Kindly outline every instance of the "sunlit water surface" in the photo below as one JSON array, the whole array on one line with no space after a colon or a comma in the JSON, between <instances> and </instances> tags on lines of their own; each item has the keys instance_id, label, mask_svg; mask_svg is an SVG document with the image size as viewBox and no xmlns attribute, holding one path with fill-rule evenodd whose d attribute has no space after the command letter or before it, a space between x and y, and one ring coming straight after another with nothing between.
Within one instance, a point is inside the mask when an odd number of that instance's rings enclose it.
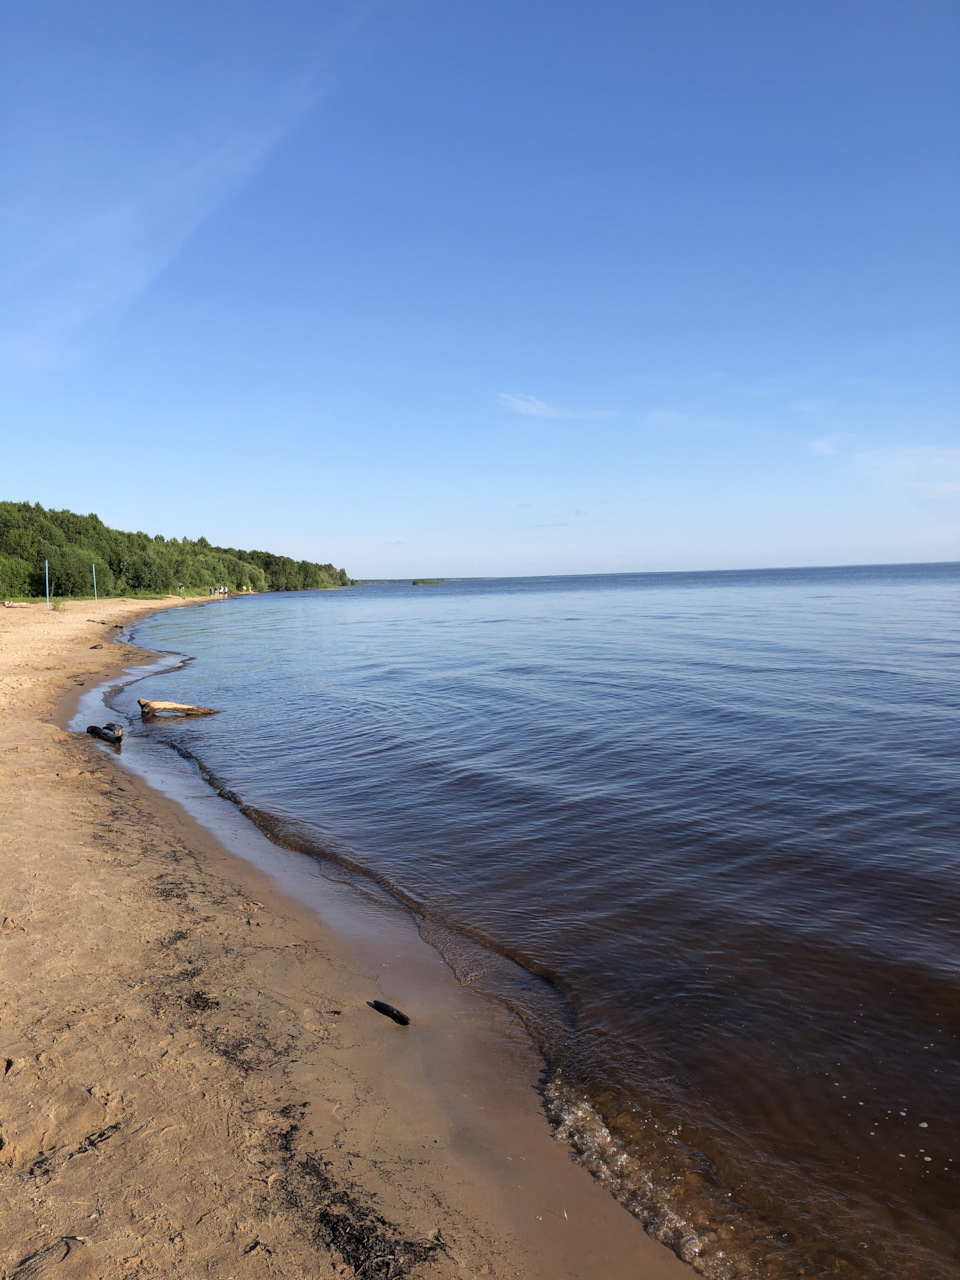
<instances>
[{"instance_id":1,"label":"sunlit water surface","mask_svg":"<svg viewBox=\"0 0 960 1280\"><path fill-rule=\"evenodd\" d=\"M436 586L370 585L337 592L260 596L160 615L136 628L140 645L192 655L184 669L131 686L117 704L132 713L139 695L222 707L216 719L146 725L142 731L190 752L279 839L364 868L423 914L423 930L466 981L502 996L522 1015L552 1064L544 1098L551 1118L598 1176L660 1235L711 1278L827 1276L936 1280L960 1276L960 1111L958 1103L960 738L960 565L467 581Z\"/></svg>"}]
</instances>

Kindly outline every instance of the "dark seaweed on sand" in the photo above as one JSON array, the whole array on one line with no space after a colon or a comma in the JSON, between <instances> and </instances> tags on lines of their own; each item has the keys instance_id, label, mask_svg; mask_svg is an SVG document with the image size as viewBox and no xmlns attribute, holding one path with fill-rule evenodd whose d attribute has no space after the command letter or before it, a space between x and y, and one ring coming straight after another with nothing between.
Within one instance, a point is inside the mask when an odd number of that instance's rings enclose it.
<instances>
[{"instance_id":1,"label":"dark seaweed on sand","mask_svg":"<svg viewBox=\"0 0 960 1280\"><path fill-rule=\"evenodd\" d=\"M281 1185L281 1193L287 1206L296 1212L313 1244L337 1251L358 1277L368 1280L400 1280L444 1246L440 1240L425 1242L406 1239L382 1216L333 1180L326 1165L314 1154L295 1161L291 1158L287 1173Z\"/></svg>"}]
</instances>

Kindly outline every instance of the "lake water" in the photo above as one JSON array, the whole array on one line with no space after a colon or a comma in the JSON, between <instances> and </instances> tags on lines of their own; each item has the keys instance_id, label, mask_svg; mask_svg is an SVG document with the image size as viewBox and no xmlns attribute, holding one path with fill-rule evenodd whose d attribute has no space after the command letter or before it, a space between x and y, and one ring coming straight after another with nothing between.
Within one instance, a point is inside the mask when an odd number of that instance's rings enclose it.
<instances>
[{"instance_id":1,"label":"lake water","mask_svg":"<svg viewBox=\"0 0 960 1280\"><path fill-rule=\"evenodd\" d=\"M219 706L221 716L136 729L189 753L279 841L370 874L418 912L422 930L464 981L507 1001L522 1017L550 1063L543 1091L547 1113L596 1175L658 1234L711 1278L823 1276L940 1280L960 1276L960 936L960 564L781 571L471 580L428 586L377 583L342 591L259 596L158 615L135 628L138 644L192 657L183 669L130 686L116 704L132 715L137 695Z\"/></svg>"}]
</instances>

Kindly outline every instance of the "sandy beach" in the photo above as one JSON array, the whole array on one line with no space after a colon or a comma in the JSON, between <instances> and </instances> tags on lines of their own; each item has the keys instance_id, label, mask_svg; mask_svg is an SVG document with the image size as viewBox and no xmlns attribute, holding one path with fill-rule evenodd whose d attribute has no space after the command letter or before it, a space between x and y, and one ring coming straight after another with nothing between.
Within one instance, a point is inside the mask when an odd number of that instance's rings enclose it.
<instances>
[{"instance_id":1,"label":"sandy beach","mask_svg":"<svg viewBox=\"0 0 960 1280\"><path fill-rule=\"evenodd\" d=\"M199 826L182 809L124 769L110 748L64 728L78 695L148 655L111 643L121 625L180 600L69 602L58 612L35 605L0 610L0 829L3 863L0 897L0 1275L9 1280L43 1277L403 1277L579 1277L583 1280L681 1280L692 1273L610 1198L551 1136L537 1095L538 1058L508 1014L460 988L434 952L419 942L417 983L391 982L378 963ZM414 1023L404 1028L370 1010L369 999L408 999Z\"/></svg>"}]
</instances>

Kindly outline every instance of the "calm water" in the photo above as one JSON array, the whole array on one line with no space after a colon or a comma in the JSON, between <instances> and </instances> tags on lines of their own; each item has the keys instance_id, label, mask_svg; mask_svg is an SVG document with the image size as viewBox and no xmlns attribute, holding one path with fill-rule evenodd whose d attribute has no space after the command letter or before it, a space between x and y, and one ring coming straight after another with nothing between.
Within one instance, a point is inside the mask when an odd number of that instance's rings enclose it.
<instances>
[{"instance_id":1,"label":"calm water","mask_svg":"<svg viewBox=\"0 0 960 1280\"><path fill-rule=\"evenodd\" d=\"M283 840L368 870L421 913L425 932L465 980L510 1000L541 1043L551 1065L546 1108L595 1173L660 1235L710 1277L840 1276L933 1280L960 1275L960 1130L958 1044L960 1017L960 776L960 565L830 570L465 581L431 588L381 584L339 592L254 597L161 616L137 628L138 643L195 657L183 670L133 686L122 698L167 697L222 707L219 718L144 729L189 751Z\"/></svg>"}]
</instances>

